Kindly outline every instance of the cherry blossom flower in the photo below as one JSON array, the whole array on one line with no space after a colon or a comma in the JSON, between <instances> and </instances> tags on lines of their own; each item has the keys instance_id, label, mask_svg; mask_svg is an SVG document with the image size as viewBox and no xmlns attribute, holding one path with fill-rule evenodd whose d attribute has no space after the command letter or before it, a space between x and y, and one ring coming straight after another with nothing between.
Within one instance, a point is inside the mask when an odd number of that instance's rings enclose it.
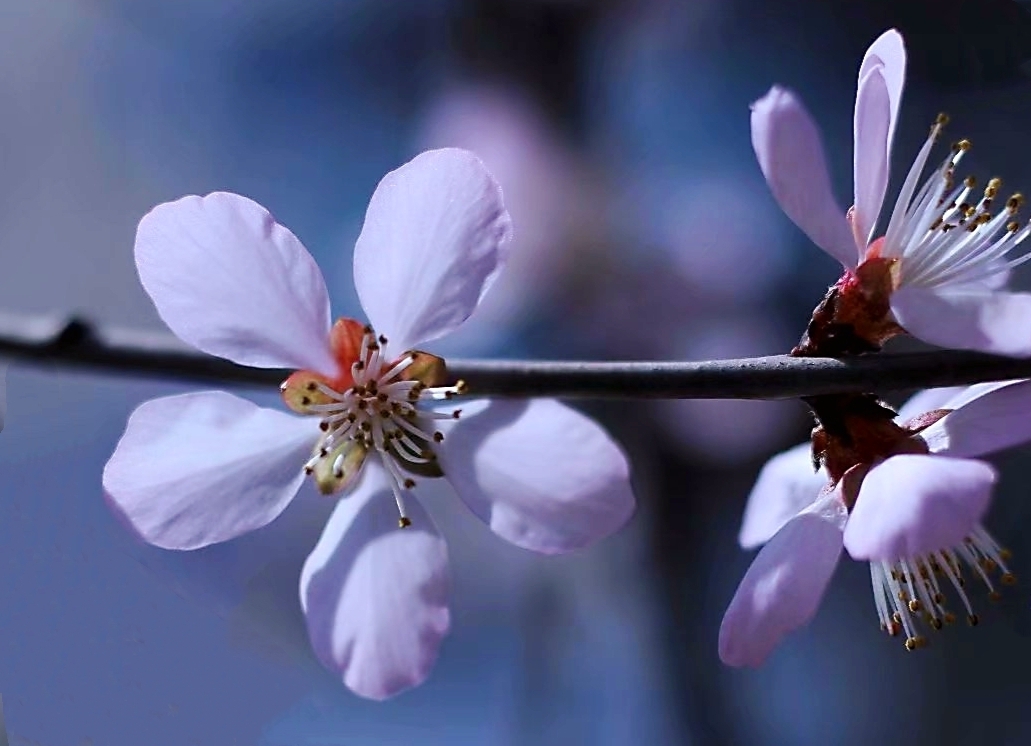
<instances>
[{"instance_id":1,"label":"cherry blossom flower","mask_svg":"<svg viewBox=\"0 0 1031 746\"><path fill-rule=\"evenodd\" d=\"M173 333L198 349L245 365L296 369L281 387L285 403L300 416L261 407L224 392L199 392L151 400L137 408L104 471L103 484L110 504L143 539L162 548L187 550L225 541L270 523L287 507L309 475L321 493L339 500L300 577L300 598L313 648L320 661L359 695L382 699L425 680L449 626L447 549L429 514L411 497L422 480L443 477L470 509L504 539L535 552L560 553L583 547L623 526L635 508L624 453L595 422L553 400L475 400L459 411L454 405L463 385L446 386L444 361L412 347L454 331L475 309L505 262L511 225L497 184L475 156L460 149L428 151L384 177L373 195L354 252L355 287L371 325L344 318L333 324L323 275L298 239L251 199L223 192L158 205L139 223L135 251L140 280Z\"/></svg>"},{"instance_id":2,"label":"cherry blossom flower","mask_svg":"<svg viewBox=\"0 0 1031 746\"><path fill-rule=\"evenodd\" d=\"M831 290L824 305L829 322L848 325L872 350L903 330L933 344L1020 356L1031 356L1031 294L1002 291L1010 270L1030 258L1031 253L1012 254L1031 233L1031 227L1015 218L1024 198L1016 193L998 207L1001 179L989 179L979 197L973 176L957 181L956 169L971 143L961 139L922 184L921 177L947 119L940 115L905 178L882 236L874 238L888 183L891 147L904 85L906 57L901 34L890 29L870 46L860 67L854 117L854 202L846 217L832 194L818 130L799 99L792 92L777 86L752 106L751 124L754 149L770 189L783 210L810 239L845 266L845 274ZM819 329L810 328L810 345L819 345ZM862 352L864 348L837 350L825 347L821 353Z\"/></svg>"},{"instance_id":3,"label":"cherry blossom flower","mask_svg":"<svg viewBox=\"0 0 1031 746\"><path fill-rule=\"evenodd\" d=\"M854 559L870 562L875 606L882 628L893 636L903 634L907 650L925 645L924 628L939 629L956 618L946 605L950 595L959 601L971 625L979 622L963 575L985 583L991 598L997 594L993 573L1000 571L1002 584L1014 581L1006 563L1007 554L981 524L997 476L993 467L976 458L1031 439L1031 381L1013 381L962 388L931 390L917 395L900 410L892 435L877 445L890 449L886 458L853 465L835 479L827 465L814 474L810 444L802 444L774 457L764 466L748 500L738 541L746 549L764 545L743 578L725 614L719 636L719 657L730 666L759 666L784 636L812 619L844 548Z\"/></svg>"}]
</instances>

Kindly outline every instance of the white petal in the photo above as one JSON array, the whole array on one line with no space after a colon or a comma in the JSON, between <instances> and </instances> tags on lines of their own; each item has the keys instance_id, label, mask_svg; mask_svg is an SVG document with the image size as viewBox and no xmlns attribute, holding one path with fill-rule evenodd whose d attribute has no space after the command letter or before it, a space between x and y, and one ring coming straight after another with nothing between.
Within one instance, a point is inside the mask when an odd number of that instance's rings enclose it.
<instances>
[{"instance_id":1,"label":"white petal","mask_svg":"<svg viewBox=\"0 0 1031 746\"><path fill-rule=\"evenodd\" d=\"M790 520L761 550L743 578L725 614L719 633L719 654L722 661L731 666L760 666L786 634L806 624L814 616L839 559L842 547L842 530L847 519L847 512L838 491L828 490L808 509Z\"/></svg>"},{"instance_id":2,"label":"white petal","mask_svg":"<svg viewBox=\"0 0 1031 746\"><path fill-rule=\"evenodd\" d=\"M969 291L935 290L902 286L891 295L891 309L898 323L914 336L927 342L944 347L975 350L1019 357L1031 356L1031 294L993 291Z\"/></svg>"},{"instance_id":3,"label":"white petal","mask_svg":"<svg viewBox=\"0 0 1031 746\"><path fill-rule=\"evenodd\" d=\"M267 524L283 511L304 481L303 467L319 434L314 422L256 405L224 392L200 392L151 400L138 407L130 416L124 433L103 471L103 487L114 508L146 541L167 549L192 549L227 540Z\"/></svg>"},{"instance_id":4,"label":"white petal","mask_svg":"<svg viewBox=\"0 0 1031 746\"><path fill-rule=\"evenodd\" d=\"M847 267L854 267L860 255L843 211L837 203L832 193L818 130L802 103L788 90L775 86L762 98L752 104L751 124L752 142L762 171L777 202L794 223L816 244Z\"/></svg>"},{"instance_id":5,"label":"white petal","mask_svg":"<svg viewBox=\"0 0 1031 746\"><path fill-rule=\"evenodd\" d=\"M382 700L425 681L436 659L439 646L449 629L450 619L447 603L449 586L447 548L431 519L414 498L405 505L412 524L404 529L398 527L398 511L378 460L370 459L355 490L341 499L319 541L301 570L300 595L312 647L325 667L340 675L345 685L360 696Z\"/></svg>"},{"instance_id":6,"label":"white petal","mask_svg":"<svg viewBox=\"0 0 1031 746\"><path fill-rule=\"evenodd\" d=\"M140 279L165 323L180 339L207 353L227 358L243 365L315 370L330 375L337 371L329 350L330 308L326 286L317 264L298 239L258 204L240 195L213 192L205 197L191 196L157 206L140 221L134 250Z\"/></svg>"},{"instance_id":7,"label":"white petal","mask_svg":"<svg viewBox=\"0 0 1031 746\"><path fill-rule=\"evenodd\" d=\"M766 542L797 514L812 504L818 497L829 481L823 470L814 470L812 462L812 448L810 443L804 443L772 457L764 466L748 498L738 539L743 549L752 549Z\"/></svg>"},{"instance_id":8,"label":"white petal","mask_svg":"<svg viewBox=\"0 0 1031 746\"><path fill-rule=\"evenodd\" d=\"M891 562L953 547L960 543L980 521L987 509L997 476L994 469L984 462L931 455L896 455L876 466L866 475L845 530L844 543L853 559Z\"/></svg>"},{"instance_id":9,"label":"white petal","mask_svg":"<svg viewBox=\"0 0 1031 746\"><path fill-rule=\"evenodd\" d=\"M1027 381L987 383L969 387L946 403L946 407L955 410L923 431L921 435L933 453L958 457L977 457L1031 441L1031 382Z\"/></svg>"},{"instance_id":10,"label":"white petal","mask_svg":"<svg viewBox=\"0 0 1031 746\"><path fill-rule=\"evenodd\" d=\"M387 336L392 348L399 352L453 331L470 316L504 264L511 235L510 219L503 205L500 188L477 156L464 150L446 149L425 152L383 178L371 199L354 255L354 274L357 291L368 318L378 332Z\"/></svg>"},{"instance_id":11,"label":"white petal","mask_svg":"<svg viewBox=\"0 0 1031 746\"><path fill-rule=\"evenodd\" d=\"M463 408L463 419L441 428L446 437L437 449L446 476L465 503L500 536L522 548L549 554L565 552L587 546L621 528L633 513L635 502L629 481L629 465L622 450L595 421L551 399L535 399L527 401L493 400Z\"/></svg>"},{"instance_id":12,"label":"white petal","mask_svg":"<svg viewBox=\"0 0 1031 746\"><path fill-rule=\"evenodd\" d=\"M895 30L889 30L880 36L867 51L859 71L854 117L854 197L853 230L858 245L865 247L873 237L873 232L882 204L888 181L891 149L905 78L906 55L901 35Z\"/></svg>"}]
</instances>

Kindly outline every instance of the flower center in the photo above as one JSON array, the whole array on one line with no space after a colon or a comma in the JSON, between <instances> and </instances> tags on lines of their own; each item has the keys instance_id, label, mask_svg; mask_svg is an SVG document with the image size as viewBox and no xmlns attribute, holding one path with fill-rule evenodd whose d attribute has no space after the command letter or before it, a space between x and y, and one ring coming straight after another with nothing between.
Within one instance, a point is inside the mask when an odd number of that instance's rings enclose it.
<instances>
[{"instance_id":1,"label":"flower center","mask_svg":"<svg viewBox=\"0 0 1031 746\"><path fill-rule=\"evenodd\" d=\"M388 338L345 318L335 325L330 342L342 372L334 379L309 371L296 371L280 386L285 402L296 412L320 417L319 428L323 433L303 470L313 478L322 494L336 494L354 484L370 451L378 454L389 478L399 513L399 525L403 528L412 524L406 513L404 493L416 487L416 477L439 477L444 475L432 446L444 440L443 434L432 425L435 420L459 418L460 409L440 411L426 407L463 393L464 382L445 387L446 371L443 359L421 351L408 351L393 359L387 352Z\"/></svg>"},{"instance_id":2,"label":"flower center","mask_svg":"<svg viewBox=\"0 0 1031 746\"><path fill-rule=\"evenodd\" d=\"M991 578L997 574L1002 585L1013 585L1017 580L1005 563L1011 557L980 524L959 546L925 555L888 562L871 562L871 573L874 598L882 630L892 636L905 635L904 643L907 651L927 646L927 639L920 633L923 628L938 630L955 622L956 616L946 608L947 592L957 596L965 609L968 623L974 627L980 622L967 594L965 573L982 581L988 589L988 596L993 602L1001 597Z\"/></svg>"},{"instance_id":3,"label":"flower center","mask_svg":"<svg viewBox=\"0 0 1031 746\"><path fill-rule=\"evenodd\" d=\"M957 165L972 145L967 139L953 144L950 154L917 191L917 187L932 148L948 119L940 114L915 161L902 187L883 240L872 243L866 256L901 260L895 283L933 288L948 283L970 283L983 282L1030 259L1031 253L1016 257L1007 257L1010 251L1031 235L1031 225L1023 226L1015 219L1024 199L1020 193L1014 193L994 215L993 211L1002 183L998 178L990 178L979 199L975 197L976 180L970 175L957 185L955 173Z\"/></svg>"}]
</instances>

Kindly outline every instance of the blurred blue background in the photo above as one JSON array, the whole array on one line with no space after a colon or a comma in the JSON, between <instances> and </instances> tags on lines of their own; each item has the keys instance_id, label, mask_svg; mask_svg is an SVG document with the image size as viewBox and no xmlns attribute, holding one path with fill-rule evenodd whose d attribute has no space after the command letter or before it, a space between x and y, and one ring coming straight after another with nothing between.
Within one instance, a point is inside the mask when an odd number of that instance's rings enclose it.
<instances>
[{"instance_id":1,"label":"blurred blue background","mask_svg":"<svg viewBox=\"0 0 1031 746\"><path fill-rule=\"evenodd\" d=\"M350 275L351 249L378 178L425 148L452 145L475 149L502 183L516 229L513 261L476 320L435 349L447 354L509 357L697 359L772 354L790 349L837 268L779 213L756 166L749 139L748 105L777 81L798 90L819 122L841 202L850 194L852 108L856 71L868 42L893 25L906 35L912 65L896 142L895 177L904 171L938 110L952 114L952 134L973 139L972 168L1030 189L1031 25L1025 6L1011 0L393 0L0 0L0 310L19 313L78 314L111 325L162 328L135 275L131 251L136 222L152 205L187 194L230 189L260 201L301 238L325 270L337 315L359 314ZM807 412L795 402L633 402L587 407L628 448L641 507L628 529L576 557L538 558L498 541L453 499L427 500L451 542L455 626L426 685L382 705L359 700L319 667L308 649L297 600L297 574L322 525L326 504L303 498L269 528L229 544L183 555L142 546L125 533L103 505L99 476L132 408L149 397L182 391L183 385L13 368L8 374L8 422L0 441L0 685L12 743L51 746L263 746L745 744L1030 743L1026 591L975 631L957 629L915 655L879 634L865 566L844 562L814 623L788 640L760 671L730 671L716 657L716 635L721 615L750 559L734 542L744 499L763 460L806 436ZM1026 560L1028 450L1002 459L1004 479L988 526ZM254 399L273 406L275 392Z\"/></svg>"}]
</instances>

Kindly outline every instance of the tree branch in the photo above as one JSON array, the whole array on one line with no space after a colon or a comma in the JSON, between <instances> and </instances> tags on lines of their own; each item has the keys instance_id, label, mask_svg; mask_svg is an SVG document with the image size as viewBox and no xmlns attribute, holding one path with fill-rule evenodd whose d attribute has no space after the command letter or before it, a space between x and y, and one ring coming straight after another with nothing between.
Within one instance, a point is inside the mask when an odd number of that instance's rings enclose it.
<instances>
[{"instance_id":1,"label":"tree branch","mask_svg":"<svg viewBox=\"0 0 1031 746\"><path fill-rule=\"evenodd\" d=\"M511 397L550 396L567 398L778 399L851 392L873 392L970 384L991 381L1031 377L1031 360L1008 358L963 351L939 351L903 354L878 354L845 360L781 356L695 362L565 362L481 360L448 360L448 368L453 380L466 380L470 394ZM82 320L0 315L0 357L39 368L63 368L227 386L275 387L290 374L290 370L249 368L194 351L170 335L94 326Z\"/></svg>"}]
</instances>

